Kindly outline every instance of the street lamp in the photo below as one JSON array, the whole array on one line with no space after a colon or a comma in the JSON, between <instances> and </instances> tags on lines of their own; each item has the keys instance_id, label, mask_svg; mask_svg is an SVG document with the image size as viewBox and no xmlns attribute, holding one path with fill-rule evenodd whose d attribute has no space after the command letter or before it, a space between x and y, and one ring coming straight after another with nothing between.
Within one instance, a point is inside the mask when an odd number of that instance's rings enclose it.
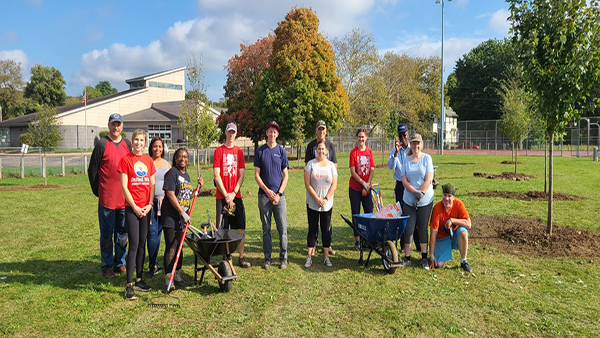
<instances>
[{"instance_id":1,"label":"street lamp","mask_svg":"<svg viewBox=\"0 0 600 338\"><path fill-rule=\"evenodd\" d=\"M442 28L441 53L441 103L440 128L440 154L443 155L444 143L444 124L445 120L444 97L444 2L451 2L452 0L436 0L436 5L441 3L442 7L442 20L441 24Z\"/></svg>"}]
</instances>

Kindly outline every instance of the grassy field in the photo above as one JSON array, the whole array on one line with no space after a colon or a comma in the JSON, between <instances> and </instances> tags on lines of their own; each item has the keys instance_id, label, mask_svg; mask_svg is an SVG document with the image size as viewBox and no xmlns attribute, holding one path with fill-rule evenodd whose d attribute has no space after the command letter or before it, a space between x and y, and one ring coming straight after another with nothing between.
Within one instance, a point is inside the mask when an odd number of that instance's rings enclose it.
<instances>
[{"instance_id":1,"label":"grassy field","mask_svg":"<svg viewBox=\"0 0 600 338\"><path fill-rule=\"evenodd\" d=\"M385 274L378 255L367 269L357 265L358 252L349 250L353 243L351 229L339 217L340 212L349 217L347 153L340 156L339 184L335 199L333 225L333 246L338 255L332 257L333 268L322 265L322 254L315 256L311 269L304 269L307 227L302 170L292 170L286 192L289 228L289 267L279 271L277 263L268 271L262 270L261 228L257 208L257 185L249 174L243 187L247 216L247 253L253 265L250 269L238 269L239 278L229 293L221 293L211 274L201 286L172 292L181 299L181 309L156 309L148 306L147 300L160 294L164 283L161 275L147 280L154 290L147 294L137 293L138 299L132 302L124 300L125 275L107 281L100 275L99 238L96 199L90 191L86 176L49 177L48 184L64 186L59 189L28 189L24 187L43 184L43 178L4 178L0 182L0 335L15 337L51 336L124 336L301 337L320 335L332 337L384 337L485 336L596 337L600 335L597 317L600 307L600 262L586 257L553 259L509 255L471 240L469 255L474 274L466 274L457 269L425 270L414 267L398 270L392 275ZM547 203L467 196L460 196L474 191L505 190L515 191L544 190L543 158L520 156L519 172L534 175L535 179L519 182L473 178L474 171L497 173L514 170L512 166L498 164L507 157L484 156L433 155L434 165L439 166L436 177L441 183L451 182L458 187L457 196L463 200L472 215L512 215L545 219ZM555 224L600 232L596 211L600 201L598 165L587 158L555 158L555 191L586 197L578 202L555 202ZM374 181L382 184L384 203L392 203L393 179L389 168L376 168ZM200 197L197 202L192 223L204 222L206 208L214 214L214 197ZM184 270L189 280L193 272L193 253L184 246ZM202 170L207 183L211 181L211 170ZM459 264L456 252L452 266ZM442 191L438 189L435 196L437 202Z\"/></svg>"}]
</instances>

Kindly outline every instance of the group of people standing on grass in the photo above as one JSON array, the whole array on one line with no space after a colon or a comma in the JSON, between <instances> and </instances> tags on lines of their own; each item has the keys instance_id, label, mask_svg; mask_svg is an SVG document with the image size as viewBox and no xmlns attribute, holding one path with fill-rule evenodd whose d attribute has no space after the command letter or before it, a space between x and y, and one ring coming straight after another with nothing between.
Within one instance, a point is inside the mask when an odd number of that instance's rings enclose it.
<instances>
[{"instance_id":1,"label":"group of people standing on grass","mask_svg":"<svg viewBox=\"0 0 600 338\"><path fill-rule=\"evenodd\" d=\"M125 299L135 299L135 291L149 291L150 287L143 281L143 267L147 243L149 258L148 276L153 277L163 269L157 262L162 232L166 240L163 261L166 283L172 278L178 287L187 285L181 275L181 255L175 270L175 276L171 276L185 223L191 220L189 213L194 187L187 172L188 152L184 147L174 151L172 163L164 159L165 145L162 139L155 137L149 143L145 130L135 130L130 141L122 137L123 121L120 114L110 114L108 125L109 133L96 144L91 157L88 174L92 190L99 198L98 212L100 231L101 268L104 278L114 278L116 273L127 273ZM433 167L431 156L422 152L423 142L419 133L410 137L405 124L399 124L397 137L387 166L394 171L396 200L401 202L403 213L410 216L402 239L405 255L404 266L411 266L411 245L413 238L422 255L421 266L425 268L443 265L451 256L451 248L460 249L463 269L471 271L466 259L470 219L461 201L454 198L456 188L445 184L443 200L433 207ZM286 269L288 257L286 193L289 164L285 149L277 143L280 127L274 120L266 128L267 142L256 150L254 161L254 177L258 187L258 208L262 225L263 269L271 268L272 254L271 222L274 218L279 236L279 269ZM330 257L336 253L331 247L331 214L338 180L337 159L334 145L326 139L327 126L323 120L316 124L316 139L310 142L306 148L304 178L308 224L306 269L312 265L312 258L317 250L318 234L320 227L325 266L333 266ZM245 235L246 224L245 209L240 190L245 177L245 163L243 151L234 144L237 134L237 125L231 121L225 128L226 142L216 149L213 158L213 171L216 190L216 221L219 228L231 228ZM373 202L370 191L375 167L373 152L367 146L368 131L363 128L356 131L357 145L350 153L349 165L351 173L348 190L352 214L367 213L373 213ZM246 268L252 266L245 256L244 239L239 244L239 266ZM427 224L432 228L429 244L430 251L428 260ZM356 231L354 249L360 249L359 235ZM199 189L204 183L201 175L197 180ZM149 155L144 154L147 144ZM440 224L444 231L438 231Z\"/></svg>"}]
</instances>

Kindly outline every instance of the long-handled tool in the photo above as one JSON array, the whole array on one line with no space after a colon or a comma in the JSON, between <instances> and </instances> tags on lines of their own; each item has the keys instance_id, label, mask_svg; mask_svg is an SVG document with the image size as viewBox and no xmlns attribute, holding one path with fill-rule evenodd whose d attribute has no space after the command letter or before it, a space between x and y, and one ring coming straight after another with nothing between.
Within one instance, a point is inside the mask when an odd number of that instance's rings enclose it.
<instances>
[{"instance_id":1,"label":"long-handled tool","mask_svg":"<svg viewBox=\"0 0 600 338\"><path fill-rule=\"evenodd\" d=\"M183 231L182 237L180 241L174 263L166 290L166 294L168 297L176 299L178 303L149 303L150 306L155 307L170 307L168 306L176 307L180 307L180 300L176 297L170 295L170 290L173 283L174 278L176 271L178 262L180 258L180 254L183 246L183 243L190 223L189 221L185 223ZM188 214L191 217L197 196L198 196L200 188L200 184L199 183L193 193L193 198Z\"/></svg>"},{"instance_id":2,"label":"long-handled tool","mask_svg":"<svg viewBox=\"0 0 600 338\"><path fill-rule=\"evenodd\" d=\"M376 208L376 211L379 211L382 207L382 200L380 192L380 184L373 184L371 187L371 196ZM375 188L376 186L376 190Z\"/></svg>"}]
</instances>

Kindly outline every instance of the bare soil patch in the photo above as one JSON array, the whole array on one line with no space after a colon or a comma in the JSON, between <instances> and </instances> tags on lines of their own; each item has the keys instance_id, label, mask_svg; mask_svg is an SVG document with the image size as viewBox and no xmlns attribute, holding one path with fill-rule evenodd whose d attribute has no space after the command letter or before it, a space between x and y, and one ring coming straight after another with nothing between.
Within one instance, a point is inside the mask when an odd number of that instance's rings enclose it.
<instances>
[{"instance_id":1,"label":"bare soil patch","mask_svg":"<svg viewBox=\"0 0 600 338\"><path fill-rule=\"evenodd\" d=\"M530 218L522 218L511 216L478 216L472 218L472 228L469 235L471 243L479 243L496 248L503 252L516 255L521 255L550 258L564 257L569 258L583 258L590 259L600 257L600 253L597 249L600 245L600 233L592 231L554 225L552 237L546 234L546 222L541 220Z\"/></svg>"},{"instance_id":2,"label":"bare soil patch","mask_svg":"<svg viewBox=\"0 0 600 338\"><path fill-rule=\"evenodd\" d=\"M548 193L540 191L517 192L511 191L486 191L484 192L474 192L466 194L467 195L481 197L497 197L511 199L516 199L528 201L548 201ZM575 201L584 200L585 198L579 196L562 193L556 193L556 191L553 195L553 200L558 201Z\"/></svg>"},{"instance_id":3,"label":"bare soil patch","mask_svg":"<svg viewBox=\"0 0 600 338\"><path fill-rule=\"evenodd\" d=\"M38 184L40 185L27 186L5 187L0 187L0 191L14 191L33 190L37 190L58 189L68 189L75 188L78 186L72 185L48 185Z\"/></svg>"},{"instance_id":4,"label":"bare soil patch","mask_svg":"<svg viewBox=\"0 0 600 338\"><path fill-rule=\"evenodd\" d=\"M522 181L531 179L536 177L533 176L520 173L506 172L501 173L503 174L492 174L484 172L475 172L472 174L476 177L481 177L489 179L496 179L507 180Z\"/></svg>"},{"instance_id":5,"label":"bare soil patch","mask_svg":"<svg viewBox=\"0 0 600 338\"><path fill-rule=\"evenodd\" d=\"M499 162L502 164L510 164L514 165L516 163L513 161L505 161L507 160ZM522 162L517 162L517 164L522 164Z\"/></svg>"}]
</instances>

